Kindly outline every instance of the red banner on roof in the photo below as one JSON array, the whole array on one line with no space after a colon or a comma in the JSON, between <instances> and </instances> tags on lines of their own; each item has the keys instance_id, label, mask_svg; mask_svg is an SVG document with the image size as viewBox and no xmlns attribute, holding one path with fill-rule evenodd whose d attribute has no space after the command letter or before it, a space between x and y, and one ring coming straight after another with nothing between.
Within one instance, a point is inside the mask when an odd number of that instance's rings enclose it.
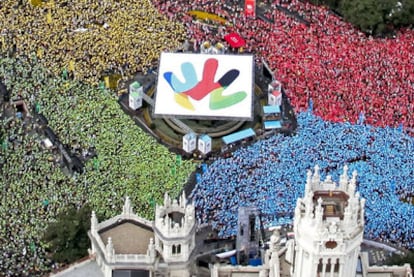
<instances>
[{"instance_id":1,"label":"red banner on roof","mask_svg":"<svg viewBox=\"0 0 414 277\"><path fill-rule=\"evenodd\" d=\"M247 17L255 17L256 3L256 1L254 0L245 0L244 10L246 18Z\"/></svg>"},{"instance_id":2,"label":"red banner on roof","mask_svg":"<svg viewBox=\"0 0 414 277\"><path fill-rule=\"evenodd\" d=\"M229 34L228 34L224 37L227 42L228 42L231 47L235 48L239 48L244 46L245 45L245 41L239 34L235 33L231 33Z\"/></svg>"}]
</instances>

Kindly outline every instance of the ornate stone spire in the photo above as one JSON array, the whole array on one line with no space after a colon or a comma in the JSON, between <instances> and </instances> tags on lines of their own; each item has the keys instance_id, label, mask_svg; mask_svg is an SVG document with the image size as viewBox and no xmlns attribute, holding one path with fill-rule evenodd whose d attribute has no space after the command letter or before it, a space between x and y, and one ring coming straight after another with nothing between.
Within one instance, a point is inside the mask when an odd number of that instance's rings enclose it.
<instances>
[{"instance_id":1,"label":"ornate stone spire","mask_svg":"<svg viewBox=\"0 0 414 277\"><path fill-rule=\"evenodd\" d=\"M312 215L314 205L313 204L313 191L311 191L306 195L305 196L305 201L304 199L305 207L305 213L306 217L311 218L313 217L313 213Z\"/></svg>"},{"instance_id":2,"label":"ornate stone spire","mask_svg":"<svg viewBox=\"0 0 414 277\"><path fill-rule=\"evenodd\" d=\"M164 197L164 207L166 207L170 206L171 202L170 204L170 198L167 192L165 192Z\"/></svg>"},{"instance_id":3,"label":"ornate stone spire","mask_svg":"<svg viewBox=\"0 0 414 277\"><path fill-rule=\"evenodd\" d=\"M187 203L186 195L184 189L180 198L180 206L183 208L185 208Z\"/></svg>"},{"instance_id":4,"label":"ornate stone spire","mask_svg":"<svg viewBox=\"0 0 414 277\"><path fill-rule=\"evenodd\" d=\"M356 184L357 172L355 169L352 174L352 179L350 180L348 189L348 193L350 197L354 197L355 196Z\"/></svg>"},{"instance_id":5,"label":"ornate stone spire","mask_svg":"<svg viewBox=\"0 0 414 277\"><path fill-rule=\"evenodd\" d=\"M348 183L348 166L345 164L343 168L343 172L340 176L340 182L339 180L340 187L344 190L346 190L346 187Z\"/></svg>"},{"instance_id":6,"label":"ornate stone spire","mask_svg":"<svg viewBox=\"0 0 414 277\"><path fill-rule=\"evenodd\" d=\"M313 185L319 185L320 181L320 175L319 171L320 169L318 165L315 165L314 170L314 172L312 180Z\"/></svg>"},{"instance_id":7,"label":"ornate stone spire","mask_svg":"<svg viewBox=\"0 0 414 277\"><path fill-rule=\"evenodd\" d=\"M311 170L308 170L307 173L307 178L305 188L305 193L311 192L310 191L312 188L312 174Z\"/></svg>"},{"instance_id":8,"label":"ornate stone spire","mask_svg":"<svg viewBox=\"0 0 414 277\"><path fill-rule=\"evenodd\" d=\"M153 238L150 238L150 241L148 247L147 255L151 257L151 258L155 258L156 254L154 240Z\"/></svg>"},{"instance_id":9,"label":"ornate stone spire","mask_svg":"<svg viewBox=\"0 0 414 277\"><path fill-rule=\"evenodd\" d=\"M362 198L360 200L360 206L361 210L360 215L361 224L364 224L365 222L365 217L364 219L365 211L365 207L366 199Z\"/></svg>"},{"instance_id":10,"label":"ornate stone spire","mask_svg":"<svg viewBox=\"0 0 414 277\"><path fill-rule=\"evenodd\" d=\"M106 247L106 252L108 259L109 262L111 262L115 254L114 245L113 247L112 238L110 237L108 237L108 241Z\"/></svg>"},{"instance_id":11,"label":"ornate stone spire","mask_svg":"<svg viewBox=\"0 0 414 277\"><path fill-rule=\"evenodd\" d=\"M91 231L93 232L97 230L98 220L96 216L95 211L92 211L91 218Z\"/></svg>"},{"instance_id":12,"label":"ornate stone spire","mask_svg":"<svg viewBox=\"0 0 414 277\"><path fill-rule=\"evenodd\" d=\"M322 205L323 201L321 197L319 197L317 201L317 205L315 209L315 218L316 222L318 225L322 223L323 217L323 209Z\"/></svg>"},{"instance_id":13,"label":"ornate stone spire","mask_svg":"<svg viewBox=\"0 0 414 277\"><path fill-rule=\"evenodd\" d=\"M125 202L123 208L123 214L125 215L129 215L133 214L132 208L131 205L130 198L127 196L126 195Z\"/></svg>"}]
</instances>

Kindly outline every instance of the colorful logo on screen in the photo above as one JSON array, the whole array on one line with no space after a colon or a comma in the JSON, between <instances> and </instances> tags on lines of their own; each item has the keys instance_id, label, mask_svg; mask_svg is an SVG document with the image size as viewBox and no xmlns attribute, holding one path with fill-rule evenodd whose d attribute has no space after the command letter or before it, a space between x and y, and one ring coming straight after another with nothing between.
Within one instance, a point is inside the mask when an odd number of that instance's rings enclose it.
<instances>
[{"instance_id":1,"label":"colorful logo on screen","mask_svg":"<svg viewBox=\"0 0 414 277\"><path fill-rule=\"evenodd\" d=\"M218 66L218 59L210 58L205 61L201 80L198 80L196 72L193 64L189 62L181 63L181 68L185 81L181 82L173 72L166 72L162 75L175 93L174 96L176 103L189 110L195 110L195 109L189 98L198 101L203 100L206 96L210 96L209 107L212 110L224 109L239 103L247 97L247 93L244 91L238 91L224 96L223 93L233 82L239 75L239 70L233 69L227 72L217 81L215 81L216 73Z\"/></svg>"}]
</instances>

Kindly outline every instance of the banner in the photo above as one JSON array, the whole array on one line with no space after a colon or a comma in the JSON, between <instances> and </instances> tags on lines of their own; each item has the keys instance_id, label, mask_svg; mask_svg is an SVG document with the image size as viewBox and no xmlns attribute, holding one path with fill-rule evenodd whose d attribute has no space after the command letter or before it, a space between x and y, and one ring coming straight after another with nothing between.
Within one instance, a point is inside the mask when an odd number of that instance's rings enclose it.
<instances>
[{"instance_id":1,"label":"banner","mask_svg":"<svg viewBox=\"0 0 414 277\"><path fill-rule=\"evenodd\" d=\"M242 119L251 120L253 112L252 106L254 78L253 73L253 55L204 54L172 53L165 52L161 54L158 76L157 88L155 98L155 105L154 116L173 116L181 118L189 117L196 118L232 118L236 120Z\"/></svg>"},{"instance_id":2,"label":"banner","mask_svg":"<svg viewBox=\"0 0 414 277\"><path fill-rule=\"evenodd\" d=\"M235 32L231 33L230 33L225 36L224 35L224 39L228 42L230 46L234 48L238 48L243 47L246 43L244 39L237 33L233 33Z\"/></svg>"},{"instance_id":3,"label":"banner","mask_svg":"<svg viewBox=\"0 0 414 277\"><path fill-rule=\"evenodd\" d=\"M247 17L255 17L256 3L256 1L254 0L245 0L245 5L244 10L246 18Z\"/></svg>"},{"instance_id":4,"label":"banner","mask_svg":"<svg viewBox=\"0 0 414 277\"><path fill-rule=\"evenodd\" d=\"M189 11L188 14L195 17L196 19L203 20L210 20L217 23L222 24L227 24L227 20L224 18L220 16L215 14L202 11L194 10L193 11Z\"/></svg>"}]
</instances>

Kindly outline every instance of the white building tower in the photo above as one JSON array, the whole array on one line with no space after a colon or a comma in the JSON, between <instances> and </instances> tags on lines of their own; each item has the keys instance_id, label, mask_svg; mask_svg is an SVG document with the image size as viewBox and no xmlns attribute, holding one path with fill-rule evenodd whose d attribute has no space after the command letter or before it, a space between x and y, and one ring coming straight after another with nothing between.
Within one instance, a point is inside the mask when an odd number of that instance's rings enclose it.
<instances>
[{"instance_id":1,"label":"white building tower","mask_svg":"<svg viewBox=\"0 0 414 277\"><path fill-rule=\"evenodd\" d=\"M357 263L363 238L364 222L364 211L365 199L361 199L358 192L355 192L357 173L353 171L352 180L348 178L347 166L345 165L343 173L340 177L339 185L333 182L328 175L324 182L320 180L319 167L315 166L315 172L308 171L304 197L297 200L294 222L295 246L295 254L292 277L312 277L321 276L332 277L351 277L356 276Z\"/></svg>"},{"instance_id":2,"label":"white building tower","mask_svg":"<svg viewBox=\"0 0 414 277\"><path fill-rule=\"evenodd\" d=\"M172 276L178 276L182 277L189 276L190 273L187 266L192 263L191 259L195 245L196 222L195 217L195 207L191 204L187 204L185 194L183 193L178 201L176 199L172 200L166 192L164 199L164 206L156 206L156 210L154 226L155 240L155 247L162 256L164 261L169 264L169 268Z\"/></svg>"}]
</instances>

